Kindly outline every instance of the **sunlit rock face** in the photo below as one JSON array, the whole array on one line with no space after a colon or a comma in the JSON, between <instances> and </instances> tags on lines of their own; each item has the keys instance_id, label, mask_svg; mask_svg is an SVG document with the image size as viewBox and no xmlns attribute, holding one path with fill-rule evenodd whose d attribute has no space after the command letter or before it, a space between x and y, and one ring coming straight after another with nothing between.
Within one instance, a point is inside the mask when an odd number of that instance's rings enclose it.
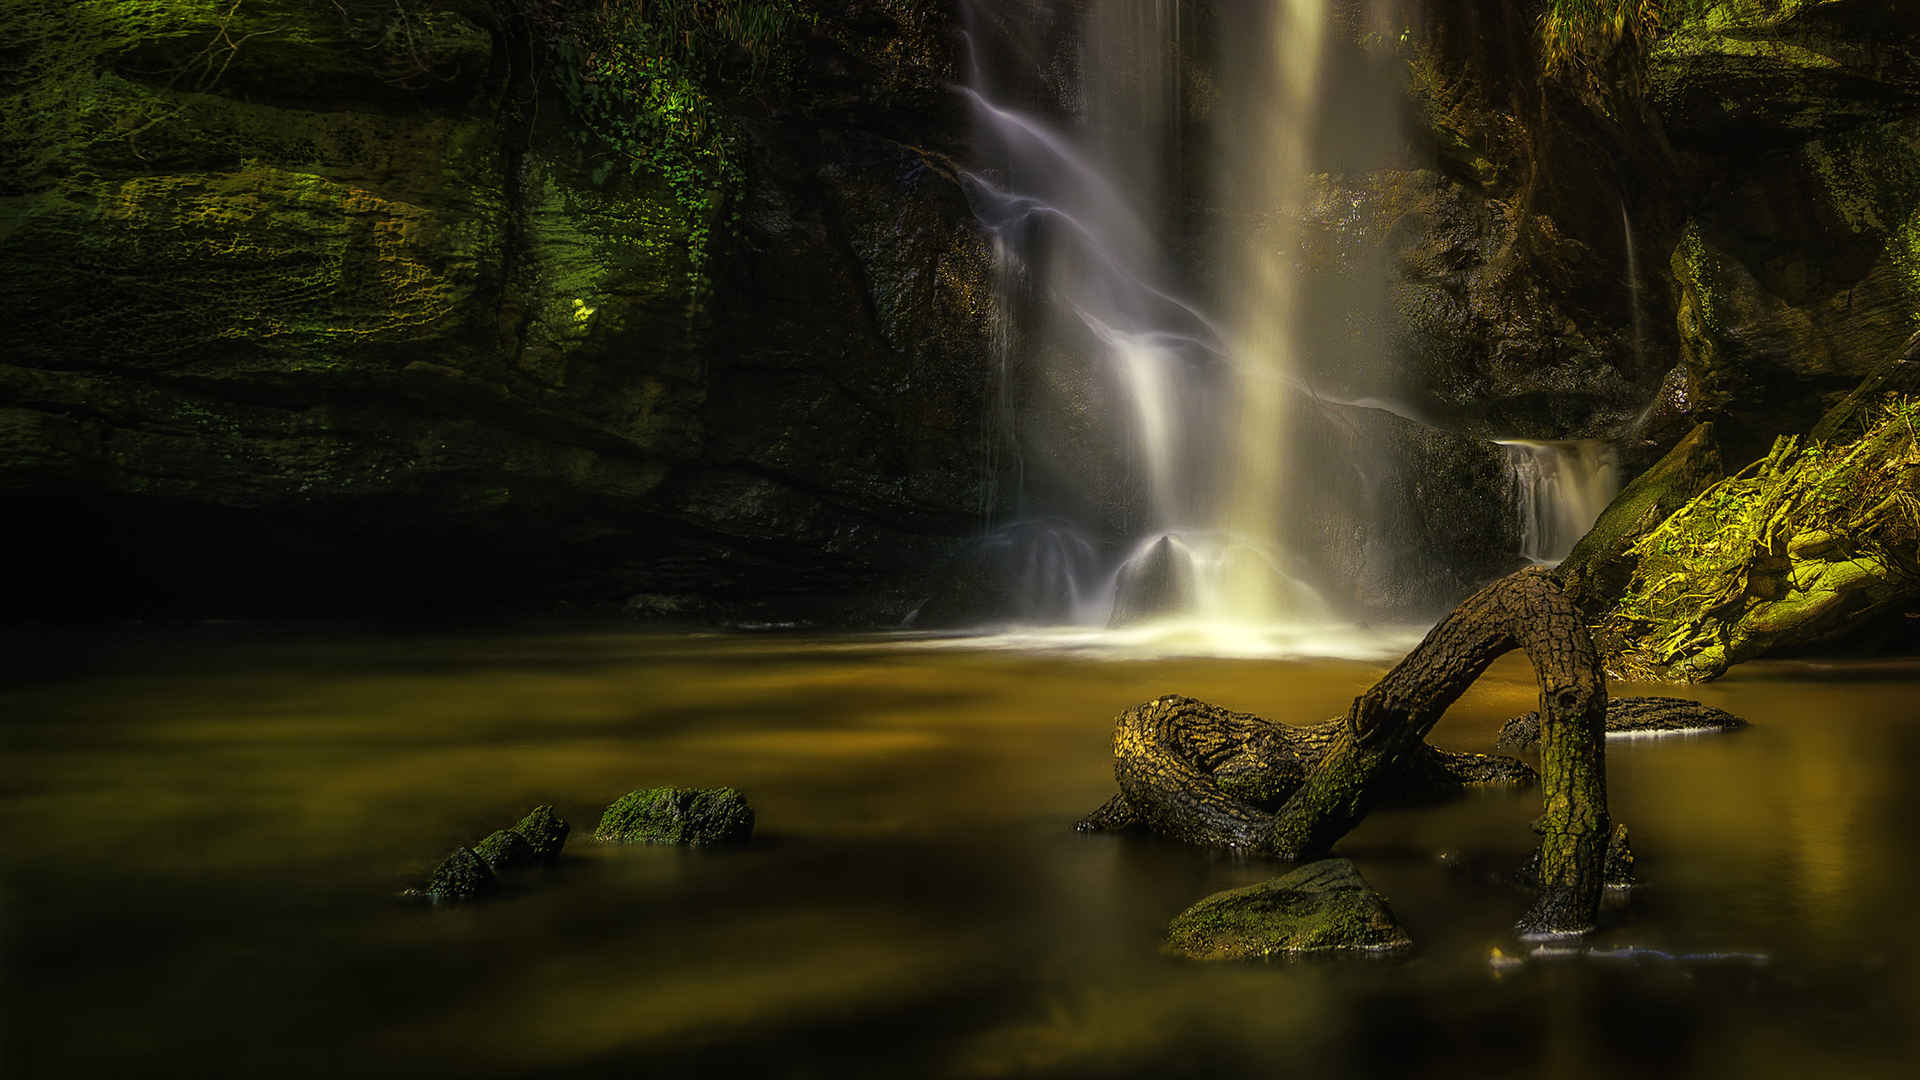
<instances>
[{"instance_id":1,"label":"sunlit rock face","mask_svg":"<svg viewBox=\"0 0 1920 1080\"><path fill-rule=\"evenodd\" d=\"M541 54L537 26L490 2L249 0L229 20L226 5L35 2L8 5L0 29L25 52L0 142L0 300L10 331L0 375L0 487L37 526L41 563L66 569L39 607L277 611L618 601L639 592L726 614L793 606L792 597L870 594L935 559L978 515L989 257L945 161L959 126L949 103L952 17L937 5L837 4L804 32L792 78L777 94L727 105L740 137L738 223L704 219L648 161L609 171L558 95L515 58ZM711 228L710 265L694 266L691 237Z\"/></svg>"}]
</instances>

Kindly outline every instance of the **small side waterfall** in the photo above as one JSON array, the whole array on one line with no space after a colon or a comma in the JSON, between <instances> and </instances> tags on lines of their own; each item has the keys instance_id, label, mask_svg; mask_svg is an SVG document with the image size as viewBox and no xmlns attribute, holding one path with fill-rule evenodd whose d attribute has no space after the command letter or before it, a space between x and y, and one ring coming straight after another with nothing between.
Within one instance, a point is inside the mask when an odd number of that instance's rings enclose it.
<instances>
[{"instance_id":1,"label":"small side waterfall","mask_svg":"<svg viewBox=\"0 0 1920 1080\"><path fill-rule=\"evenodd\" d=\"M1627 268L1627 283L1631 308L1633 343L1636 363L1640 368L1645 368L1645 321L1642 297L1642 287L1637 259L1637 249L1631 220L1624 200L1620 203Z\"/></svg>"},{"instance_id":2,"label":"small side waterfall","mask_svg":"<svg viewBox=\"0 0 1920 1080\"><path fill-rule=\"evenodd\" d=\"M1549 564L1561 561L1592 526L1621 487L1617 454L1612 444L1598 440L1548 442L1544 441L1505 440L1514 508L1522 538L1520 554L1536 563Z\"/></svg>"}]
</instances>

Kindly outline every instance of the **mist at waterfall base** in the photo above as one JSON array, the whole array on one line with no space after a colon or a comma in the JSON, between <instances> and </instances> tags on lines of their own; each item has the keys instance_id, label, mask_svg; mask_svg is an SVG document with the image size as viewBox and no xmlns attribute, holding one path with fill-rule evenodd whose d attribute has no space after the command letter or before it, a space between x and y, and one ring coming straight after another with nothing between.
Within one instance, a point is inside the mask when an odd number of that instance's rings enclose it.
<instances>
[{"instance_id":1,"label":"mist at waterfall base","mask_svg":"<svg viewBox=\"0 0 1920 1080\"><path fill-rule=\"evenodd\" d=\"M1564 532L1589 525L1599 509L1553 501L1610 487L1569 480L1584 464L1559 465L1561 444L1538 444L1537 456L1433 429L1397 398L1391 362L1359 352L1360 326L1388 319L1389 269L1364 250L1310 259L1300 221L1333 197L1323 174L1383 167L1408 153L1396 119L1391 51L1357 45L1395 33L1386 9L1310 0L1264 5L1190 5L1171 0L1115 0L1089 5L1034 5L1013 0L963 0L969 64L960 94L976 119L977 166L965 175L976 214L993 238L998 273L997 404L988 433L989 534L938 579L911 625L994 631L993 642L1227 655L1371 655L1398 652L1480 580L1562 554ZM1452 565L1444 552L1466 547L1489 554L1474 566Z\"/></svg>"}]
</instances>

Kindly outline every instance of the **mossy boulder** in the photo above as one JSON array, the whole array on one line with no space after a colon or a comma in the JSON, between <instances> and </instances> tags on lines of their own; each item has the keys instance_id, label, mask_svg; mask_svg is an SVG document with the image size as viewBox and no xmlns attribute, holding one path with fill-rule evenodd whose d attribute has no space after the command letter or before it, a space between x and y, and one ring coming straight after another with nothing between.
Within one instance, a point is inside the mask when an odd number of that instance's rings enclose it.
<instances>
[{"instance_id":1,"label":"mossy boulder","mask_svg":"<svg viewBox=\"0 0 1920 1080\"><path fill-rule=\"evenodd\" d=\"M486 861L472 849L464 846L455 849L434 871L422 892L435 903L458 903L479 898L495 891L498 883L496 876Z\"/></svg>"},{"instance_id":2,"label":"mossy boulder","mask_svg":"<svg viewBox=\"0 0 1920 1080\"><path fill-rule=\"evenodd\" d=\"M751 837L755 821L754 812L740 793L731 787L696 789L660 787L632 791L608 806L595 833L595 839L608 842L707 846L743 843Z\"/></svg>"},{"instance_id":3,"label":"mossy boulder","mask_svg":"<svg viewBox=\"0 0 1920 1080\"><path fill-rule=\"evenodd\" d=\"M473 846L473 850L497 877L531 867L539 861L531 844L517 832L510 830L497 830Z\"/></svg>"},{"instance_id":4,"label":"mossy boulder","mask_svg":"<svg viewBox=\"0 0 1920 1080\"><path fill-rule=\"evenodd\" d=\"M533 858L541 862L551 864L558 859L570 831L569 824L557 816L550 805L542 805L534 809L513 826L511 831L526 841Z\"/></svg>"},{"instance_id":5,"label":"mossy boulder","mask_svg":"<svg viewBox=\"0 0 1920 1080\"><path fill-rule=\"evenodd\" d=\"M1307 864L1282 877L1207 897L1175 917L1169 926L1166 950L1173 954L1203 960L1253 960L1302 954L1336 952L1387 952L1408 948L1412 943L1383 898L1369 887L1349 860L1329 859Z\"/></svg>"}]
</instances>

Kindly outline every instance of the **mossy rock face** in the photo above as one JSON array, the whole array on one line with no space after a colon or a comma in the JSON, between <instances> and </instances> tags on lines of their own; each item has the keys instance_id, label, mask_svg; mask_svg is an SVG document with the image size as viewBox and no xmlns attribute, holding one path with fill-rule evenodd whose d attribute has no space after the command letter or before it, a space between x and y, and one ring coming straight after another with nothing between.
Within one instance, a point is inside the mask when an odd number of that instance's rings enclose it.
<instances>
[{"instance_id":1,"label":"mossy rock face","mask_svg":"<svg viewBox=\"0 0 1920 1080\"><path fill-rule=\"evenodd\" d=\"M1677 143L1712 144L1727 140L1781 140L1844 129L1920 103L1920 51L1897 5L1874 0L1731 0L1701 7L1700 13L1684 20L1652 49L1647 58L1648 96Z\"/></svg>"},{"instance_id":2,"label":"mossy rock face","mask_svg":"<svg viewBox=\"0 0 1920 1080\"><path fill-rule=\"evenodd\" d=\"M754 812L740 793L733 788L695 789L661 787L633 791L608 806L594 837L607 842L704 846L742 843L751 838L755 820Z\"/></svg>"},{"instance_id":3,"label":"mossy rock face","mask_svg":"<svg viewBox=\"0 0 1920 1080\"><path fill-rule=\"evenodd\" d=\"M518 871L535 865L539 860L531 844L517 832L510 830L497 830L475 845L473 851L483 860L496 876Z\"/></svg>"},{"instance_id":4,"label":"mossy rock face","mask_svg":"<svg viewBox=\"0 0 1920 1080\"><path fill-rule=\"evenodd\" d=\"M510 830L527 842L534 858L549 865L558 859L570 831L569 824L557 816L550 805L542 805L531 811Z\"/></svg>"},{"instance_id":5,"label":"mossy rock face","mask_svg":"<svg viewBox=\"0 0 1920 1080\"><path fill-rule=\"evenodd\" d=\"M738 158L751 182L724 208L690 196L656 160L600 144L556 97L564 79L521 0L13 0L0 6L7 73L0 95L0 301L10 341L0 365L0 492L81 507L89 517L33 530L48 580L101 582L83 600L68 586L34 591L29 610L172 608L275 613L417 607L423 590L462 609L580 603L611 607L627 595L699 592L733 606L899 607L882 594L974 535L982 481L976 458L994 291L992 251L949 164L966 130L950 103L952 10L867 2L824 6L807 40L848 53L751 98ZM107 582L106 561L63 541L64 531L113 537L142 564ZM893 102L927 110L870 133L880 82ZM716 93L716 126L743 127L730 95ZM693 236L711 225L710 267L692 265ZM820 112L819 123L767 124L766 113ZM600 9L568 0L547 15ZM872 85L842 86L849 69Z\"/></svg>"},{"instance_id":6,"label":"mossy rock face","mask_svg":"<svg viewBox=\"0 0 1920 1080\"><path fill-rule=\"evenodd\" d=\"M1372 890L1348 859L1329 859L1308 864L1282 877L1207 897L1173 919L1169 927L1167 952L1200 960L1249 960L1301 954L1337 952L1388 952L1409 948L1412 943L1381 896Z\"/></svg>"},{"instance_id":7,"label":"mossy rock face","mask_svg":"<svg viewBox=\"0 0 1920 1080\"><path fill-rule=\"evenodd\" d=\"M1594 635L1611 673L1632 679L1695 682L1714 679L1742 660L1805 648L1913 601L1920 591L1920 527L1911 508L1920 503L1920 444L1913 433L1920 422L1920 400L1897 395L1859 413L1867 431L1846 441L1822 442L1783 436L1765 458L1703 492L1637 543L1633 552L1637 565L1626 587L1597 618Z\"/></svg>"},{"instance_id":8,"label":"mossy rock face","mask_svg":"<svg viewBox=\"0 0 1920 1080\"><path fill-rule=\"evenodd\" d=\"M458 903L475 899L493 892L497 886L497 879L485 860L471 848L460 847L448 856L432 874L424 891L427 896L436 903Z\"/></svg>"},{"instance_id":9,"label":"mossy rock face","mask_svg":"<svg viewBox=\"0 0 1920 1080\"><path fill-rule=\"evenodd\" d=\"M1598 520L1554 571L1574 601L1590 612L1610 603L1626 585L1638 563L1633 553L1639 541L1701 492L1724 477L1722 458L1714 437L1713 424L1699 424L1660 461L1632 481L1607 507Z\"/></svg>"}]
</instances>

